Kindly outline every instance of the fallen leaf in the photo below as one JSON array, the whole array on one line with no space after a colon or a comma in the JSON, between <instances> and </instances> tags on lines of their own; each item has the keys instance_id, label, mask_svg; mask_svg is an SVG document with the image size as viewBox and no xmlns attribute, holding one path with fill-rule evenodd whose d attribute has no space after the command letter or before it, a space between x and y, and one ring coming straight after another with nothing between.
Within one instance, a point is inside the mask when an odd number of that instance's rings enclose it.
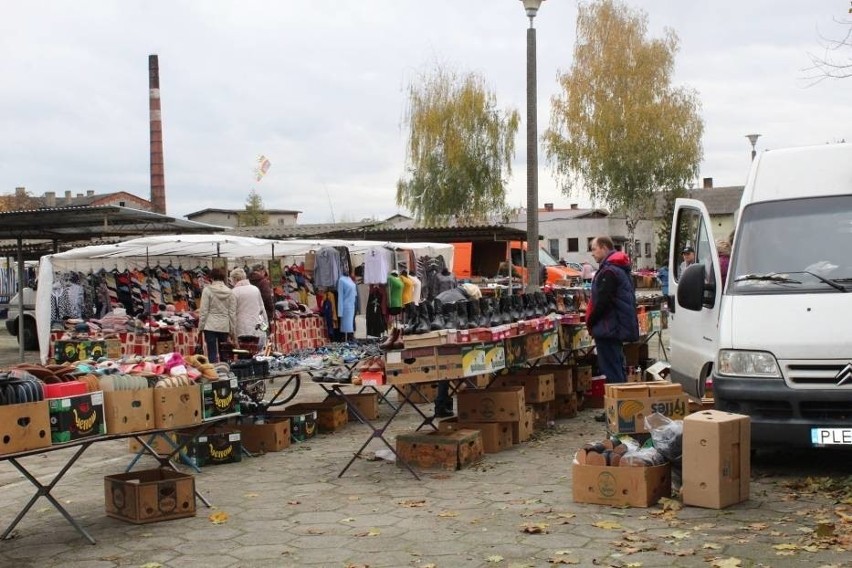
<instances>
[{"instance_id":1,"label":"fallen leaf","mask_svg":"<svg viewBox=\"0 0 852 568\"><path fill-rule=\"evenodd\" d=\"M365 532L358 533L354 536L363 537L371 537L378 536L382 533L379 529L375 528L372 528Z\"/></svg>"},{"instance_id":2,"label":"fallen leaf","mask_svg":"<svg viewBox=\"0 0 852 568\"><path fill-rule=\"evenodd\" d=\"M722 547L721 545L714 543L713 543L707 542L709 543L705 543L702 547L704 549L716 550L720 550Z\"/></svg>"},{"instance_id":3,"label":"fallen leaf","mask_svg":"<svg viewBox=\"0 0 852 568\"><path fill-rule=\"evenodd\" d=\"M681 540L687 538L691 535L691 533L686 531L673 531L669 536L678 540Z\"/></svg>"},{"instance_id":4,"label":"fallen leaf","mask_svg":"<svg viewBox=\"0 0 852 568\"><path fill-rule=\"evenodd\" d=\"M554 556L548 559L548 563L558 565L558 564L567 565L575 565L580 564L580 560L578 558L571 556Z\"/></svg>"},{"instance_id":5,"label":"fallen leaf","mask_svg":"<svg viewBox=\"0 0 852 568\"><path fill-rule=\"evenodd\" d=\"M742 562L740 559L733 557L721 559L714 559L711 565L715 568L737 568L742 566Z\"/></svg>"},{"instance_id":6,"label":"fallen leaf","mask_svg":"<svg viewBox=\"0 0 852 568\"><path fill-rule=\"evenodd\" d=\"M353 522L357 519L349 517L351 518L345 518L340 521L341 522L346 523Z\"/></svg>"},{"instance_id":7,"label":"fallen leaf","mask_svg":"<svg viewBox=\"0 0 852 568\"><path fill-rule=\"evenodd\" d=\"M640 562L630 562L632 563L627 563L624 565L628 568L640 568L644 565Z\"/></svg>"},{"instance_id":8,"label":"fallen leaf","mask_svg":"<svg viewBox=\"0 0 852 568\"><path fill-rule=\"evenodd\" d=\"M140 566L140 568L163 568L163 565L159 563L155 562L149 562Z\"/></svg>"},{"instance_id":9,"label":"fallen leaf","mask_svg":"<svg viewBox=\"0 0 852 568\"><path fill-rule=\"evenodd\" d=\"M321 535L325 533L322 529L314 528L308 528L307 530L307 534L312 535Z\"/></svg>"},{"instance_id":10,"label":"fallen leaf","mask_svg":"<svg viewBox=\"0 0 852 568\"><path fill-rule=\"evenodd\" d=\"M776 552L777 557L778 556L793 556L797 553L796 552L795 550L780 550Z\"/></svg>"},{"instance_id":11,"label":"fallen leaf","mask_svg":"<svg viewBox=\"0 0 852 568\"><path fill-rule=\"evenodd\" d=\"M834 523L818 523L815 533L817 537L824 538L833 537L835 534L835 527Z\"/></svg>"},{"instance_id":12,"label":"fallen leaf","mask_svg":"<svg viewBox=\"0 0 852 568\"><path fill-rule=\"evenodd\" d=\"M216 511L218 512L211 513L208 518L210 522L216 525L223 524L227 522L229 517L228 513L221 511Z\"/></svg>"},{"instance_id":13,"label":"fallen leaf","mask_svg":"<svg viewBox=\"0 0 852 568\"><path fill-rule=\"evenodd\" d=\"M426 505L426 499L421 499L419 500L405 500L398 503L402 506L409 508L422 507Z\"/></svg>"},{"instance_id":14,"label":"fallen leaf","mask_svg":"<svg viewBox=\"0 0 852 568\"><path fill-rule=\"evenodd\" d=\"M797 550L800 548L797 544L783 543L781 544L773 545L773 548L777 550Z\"/></svg>"},{"instance_id":15,"label":"fallen leaf","mask_svg":"<svg viewBox=\"0 0 852 568\"><path fill-rule=\"evenodd\" d=\"M244 494L245 499L246 498L255 498L259 496L259 494L257 493L248 493Z\"/></svg>"},{"instance_id":16,"label":"fallen leaf","mask_svg":"<svg viewBox=\"0 0 852 568\"><path fill-rule=\"evenodd\" d=\"M748 531L749 530L756 531L762 531L768 528L769 525L765 523L752 523L747 526Z\"/></svg>"},{"instance_id":17,"label":"fallen leaf","mask_svg":"<svg viewBox=\"0 0 852 568\"><path fill-rule=\"evenodd\" d=\"M287 504L290 505L299 505L300 503L300 501L294 500L292 501L288 501Z\"/></svg>"},{"instance_id":18,"label":"fallen leaf","mask_svg":"<svg viewBox=\"0 0 852 568\"><path fill-rule=\"evenodd\" d=\"M498 563L503 561L504 559L505 558L500 555L492 555L488 557L487 556L486 561L490 563Z\"/></svg>"},{"instance_id":19,"label":"fallen leaf","mask_svg":"<svg viewBox=\"0 0 852 568\"><path fill-rule=\"evenodd\" d=\"M599 521L595 523L594 522L593 526L604 529L609 530L619 530L623 527L618 523L614 521Z\"/></svg>"},{"instance_id":20,"label":"fallen leaf","mask_svg":"<svg viewBox=\"0 0 852 568\"><path fill-rule=\"evenodd\" d=\"M527 523L521 526L521 531L525 533L532 534L544 534L548 533L548 525L545 523Z\"/></svg>"},{"instance_id":21,"label":"fallen leaf","mask_svg":"<svg viewBox=\"0 0 852 568\"><path fill-rule=\"evenodd\" d=\"M683 504L679 500L663 497L659 499L659 503L664 511L678 511L683 508Z\"/></svg>"},{"instance_id":22,"label":"fallen leaf","mask_svg":"<svg viewBox=\"0 0 852 568\"><path fill-rule=\"evenodd\" d=\"M440 511L437 516L440 517L448 517L446 518L453 517L458 517L460 513L453 511Z\"/></svg>"}]
</instances>

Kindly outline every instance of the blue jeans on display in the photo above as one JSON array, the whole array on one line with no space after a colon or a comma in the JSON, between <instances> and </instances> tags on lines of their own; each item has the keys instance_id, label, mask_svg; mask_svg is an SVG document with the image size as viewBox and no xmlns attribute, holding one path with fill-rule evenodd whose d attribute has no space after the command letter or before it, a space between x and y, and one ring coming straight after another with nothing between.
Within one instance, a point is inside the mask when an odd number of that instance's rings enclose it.
<instances>
[{"instance_id":1,"label":"blue jeans on display","mask_svg":"<svg viewBox=\"0 0 852 568\"><path fill-rule=\"evenodd\" d=\"M220 341L227 342L229 338L229 334L225 332L219 332L204 330L203 332L206 349L207 357L210 363L215 363L219 362L218 346Z\"/></svg>"},{"instance_id":2,"label":"blue jeans on display","mask_svg":"<svg viewBox=\"0 0 852 568\"><path fill-rule=\"evenodd\" d=\"M622 383L626 383L625 360L622 344L620 340L613 339L595 338L598 366L601 373L605 375L607 384Z\"/></svg>"}]
</instances>

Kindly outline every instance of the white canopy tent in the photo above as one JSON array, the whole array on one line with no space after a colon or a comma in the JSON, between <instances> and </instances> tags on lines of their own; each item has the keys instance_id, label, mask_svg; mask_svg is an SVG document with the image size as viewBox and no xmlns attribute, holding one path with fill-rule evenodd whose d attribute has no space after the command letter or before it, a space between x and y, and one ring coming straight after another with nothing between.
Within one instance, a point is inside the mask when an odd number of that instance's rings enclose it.
<instances>
[{"instance_id":1,"label":"white canopy tent","mask_svg":"<svg viewBox=\"0 0 852 568\"><path fill-rule=\"evenodd\" d=\"M294 261L325 246L345 246L354 257L353 262L358 265L357 257L373 247L383 247L389 250L412 250L416 257L427 255L431 257L443 256L447 266L453 266L453 245L444 243L400 243L373 241L322 240L273 240L217 234L213 235L168 235L145 237L114 244L89 246L41 257L39 268L39 283L36 295L36 317L41 361L47 362L50 337L51 294L55 275L65 272L91 272L103 269L142 269L152 266L166 266L170 264L187 268L208 265L213 257L223 257L235 262L247 264L278 258L290 258Z\"/></svg>"}]
</instances>

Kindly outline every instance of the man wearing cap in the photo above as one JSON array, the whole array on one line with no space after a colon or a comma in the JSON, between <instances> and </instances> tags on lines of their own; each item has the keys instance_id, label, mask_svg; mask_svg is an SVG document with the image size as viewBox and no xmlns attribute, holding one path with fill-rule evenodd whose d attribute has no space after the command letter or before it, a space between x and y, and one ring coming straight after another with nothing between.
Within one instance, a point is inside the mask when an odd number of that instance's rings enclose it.
<instances>
[{"instance_id":1,"label":"man wearing cap","mask_svg":"<svg viewBox=\"0 0 852 568\"><path fill-rule=\"evenodd\" d=\"M687 244L682 250L682 261L679 267L678 272L678 276L682 275L687 267L695 262L695 253L693 247Z\"/></svg>"}]
</instances>

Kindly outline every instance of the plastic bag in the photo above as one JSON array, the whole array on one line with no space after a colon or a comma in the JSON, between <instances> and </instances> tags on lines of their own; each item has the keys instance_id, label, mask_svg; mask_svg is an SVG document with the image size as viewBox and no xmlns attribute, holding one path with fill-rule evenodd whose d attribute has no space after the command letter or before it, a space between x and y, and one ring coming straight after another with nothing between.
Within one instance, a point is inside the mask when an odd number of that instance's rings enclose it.
<instances>
[{"instance_id":1,"label":"plastic bag","mask_svg":"<svg viewBox=\"0 0 852 568\"><path fill-rule=\"evenodd\" d=\"M619 465L624 466L629 466L648 467L666 464L666 460L657 448L642 448L628 452L622 456Z\"/></svg>"},{"instance_id":2,"label":"plastic bag","mask_svg":"<svg viewBox=\"0 0 852 568\"><path fill-rule=\"evenodd\" d=\"M683 422L679 420L673 420L662 414L656 412L644 418L645 426L650 432L653 445L667 461L674 463L679 463L682 456L682 444Z\"/></svg>"}]
</instances>

